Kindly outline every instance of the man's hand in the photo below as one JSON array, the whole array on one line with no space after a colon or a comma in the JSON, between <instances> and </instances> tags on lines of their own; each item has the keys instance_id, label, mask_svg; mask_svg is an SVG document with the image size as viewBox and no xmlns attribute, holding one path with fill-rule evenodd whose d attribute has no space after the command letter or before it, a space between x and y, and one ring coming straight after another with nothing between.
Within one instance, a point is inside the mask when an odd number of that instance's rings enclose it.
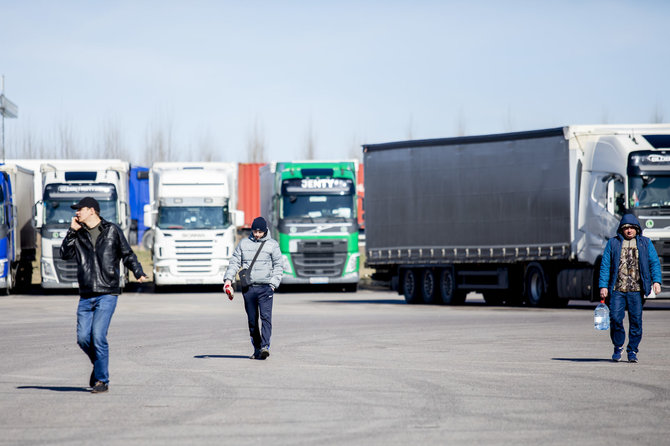
<instances>
[{"instance_id":1,"label":"man's hand","mask_svg":"<svg viewBox=\"0 0 670 446\"><path fill-rule=\"evenodd\" d=\"M140 276L137 280L139 283L143 283L144 281L148 280L148 276L146 275L142 275L144 276Z\"/></svg>"},{"instance_id":2,"label":"man's hand","mask_svg":"<svg viewBox=\"0 0 670 446\"><path fill-rule=\"evenodd\" d=\"M653 286L653 290L656 295L660 294L661 290L661 284L659 283L654 283Z\"/></svg>"},{"instance_id":3,"label":"man's hand","mask_svg":"<svg viewBox=\"0 0 670 446\"><path fill-rule=\"evenodd\" d=\"M232 287L232 283L231 280L226 280L224 283L223 291L228 295L230 300L232 301L234 296L234 291Z\"/></svg>"},{"instance_id":4,"label":"man's hand","mask_svg":"<svg viewBox=\"0 0 670 446\"><path fill-rule=\"evenodd\" d=\"M608 295L608 289L606 288L601 288L600 291L600 295L601 299L605 299Z\"/></svg>"},{"instance_id":5,"label":"man's hand","mask_svg":"<svg viewBox=\"0 0 670 446\"><path fill-rule=\"evenodd\" d=\"M76 216L72 218L72 219L70 227L75 231L77 231L82 228L81 223L80 225Z\"/></svg>"}]
</instances>

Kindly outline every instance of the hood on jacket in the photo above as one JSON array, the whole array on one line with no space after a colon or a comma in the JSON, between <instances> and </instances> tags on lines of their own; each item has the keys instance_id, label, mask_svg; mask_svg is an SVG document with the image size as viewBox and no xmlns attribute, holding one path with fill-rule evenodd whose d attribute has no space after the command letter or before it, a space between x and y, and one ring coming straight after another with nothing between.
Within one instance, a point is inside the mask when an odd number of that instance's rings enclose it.
<instances>
[{"instance_id":1,"label":"hood on jacket","mask_svg":"<svg viewBox=\"0 0 670 446\"><path fill-rule=\"evenodd\" d=\"M641 235L642 232L640 224L638 220L634 214L630 213L626 213L622 218L617 230L617 234L622 234L623 236L622 229L623 225L631 225L635 227L637 235Z\"/></svg>"},{"instance_id":2,"label":"hood on jacket","mask_svg":"<svg viewBox=\"0 0 670 446\"><path fill-rule=\"evenodd\" d=\"M270 239L270 230L268 229L265 233L260 239L256 240L252 232L248 237L251 241L255 242L259 242L259 243Z\"/></svg>"}]
</instances>

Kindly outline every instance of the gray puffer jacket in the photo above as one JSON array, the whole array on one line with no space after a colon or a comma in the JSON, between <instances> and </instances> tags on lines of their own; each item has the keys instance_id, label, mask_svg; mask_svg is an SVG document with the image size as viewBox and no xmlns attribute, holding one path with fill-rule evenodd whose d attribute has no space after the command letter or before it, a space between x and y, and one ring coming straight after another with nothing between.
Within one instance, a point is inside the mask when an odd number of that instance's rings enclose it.
<instances>
[{"instance_id":1,"label":"gray puffer jacket","mask_svg":"<svg viewBox=\"0 0 670 446\"><path fill-rule=\"evenodd\" d=\"M224 281L227 280L235 281L236 274L242 268L248 268L252 261L262 242L266 241L261 251L258 256L251 272L251 280L253 284L269 284L276 288L280 285L283 272L283 268L282 257L278 242L270 238L269 230L262 239L257 240L251 235L247 238L241 240L237 246L232 256L228 267L224 276Z\"/></svg>"}]
</instances>

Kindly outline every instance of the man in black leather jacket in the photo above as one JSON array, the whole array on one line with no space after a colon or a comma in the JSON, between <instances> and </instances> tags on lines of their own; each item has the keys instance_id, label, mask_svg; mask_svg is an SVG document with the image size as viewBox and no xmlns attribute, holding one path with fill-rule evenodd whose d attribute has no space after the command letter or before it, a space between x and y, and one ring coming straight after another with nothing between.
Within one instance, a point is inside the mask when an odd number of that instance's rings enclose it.
<instances>
[{"instance_id":1,"label":"man in black leather jacket","mask_svg":"<svg viewBox=\"0 0 670 446\"><path fill-rule=\"evenodd\" d=\"M120 279L120 261L133 272L139 282L143 282L147 277L120 228L116 225L101 218L99 203L93 197L86 197L70 207L77 210L61 246L60 251L61 258L67 260L75 258L77 263L77 274L80 296L77 314L77 343L92 361L93 369L88 382L94 394L108 391L109 375L108 367L109 353L107 338L108 328L116 306L118 296L121 292Z\"/></svg>"}]
</instances>

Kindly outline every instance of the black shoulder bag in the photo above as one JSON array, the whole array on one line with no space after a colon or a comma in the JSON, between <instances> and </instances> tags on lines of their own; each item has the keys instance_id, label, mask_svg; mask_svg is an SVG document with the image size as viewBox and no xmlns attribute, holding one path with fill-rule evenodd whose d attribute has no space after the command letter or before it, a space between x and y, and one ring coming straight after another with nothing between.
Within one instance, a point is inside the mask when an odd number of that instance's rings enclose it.
<instances>
[{"instance_id":1,"label":"black shoulder bag","mask_svg":"<svg viewBox=\"0 0 670 446\"><path fill-rule=\"evenodd\" d=\"M255 255L251 263L248 268L241 269L238 274L239 274L239 283L242 288L245 289L252 285L250 274L252 268L258 256L264 245L267 240L262 242Z\"/></svg>"}]
</instances>

